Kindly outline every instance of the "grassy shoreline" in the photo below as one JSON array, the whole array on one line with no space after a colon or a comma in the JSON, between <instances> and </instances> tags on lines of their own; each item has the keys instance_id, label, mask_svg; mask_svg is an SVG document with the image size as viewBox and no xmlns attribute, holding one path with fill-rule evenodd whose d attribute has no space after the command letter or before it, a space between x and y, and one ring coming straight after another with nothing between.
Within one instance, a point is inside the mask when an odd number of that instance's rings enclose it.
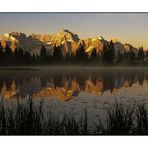
<instances>
[{"instance_id":1,"label":"grassy shoreline","mask_svg":"<svg viewBox=\"0 0 148 148\"><path fill-rule=\"evenodd\" d=\"M80 119L76 120L73 116L69 116L65 114L62 119L57 115L52 114L49 109L49 113L45 114L44 109L44 100L41 100L38 106L35 105L33 100L30 96L26 103L21 103L18 99L16 105L16 106L11 107L6 106L3 99L0 103L0 135L148 135L148 109L143 105L131 106L127 106L123 104L116 102L112 110L107 110L107 115L104 122L100 119L94 124L94 128L92 129L89 128L89 123L92 121L89 121L88 116L87 109L84 110L84 113Z\"/></svg>"}]
</instances>

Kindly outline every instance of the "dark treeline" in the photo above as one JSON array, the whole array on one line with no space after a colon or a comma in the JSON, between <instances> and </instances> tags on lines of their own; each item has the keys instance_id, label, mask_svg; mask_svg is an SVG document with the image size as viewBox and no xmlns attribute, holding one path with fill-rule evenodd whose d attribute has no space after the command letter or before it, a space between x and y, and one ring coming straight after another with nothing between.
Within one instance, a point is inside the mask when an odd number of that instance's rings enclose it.
<instances>
[{"instance_id":1,"label":"dark treeline","mask_svg":"<svg viewBox=\"0 0 148 148\"><path fill-rule=\"evenodd\" d=\"M21 47L17 49L17 47L13 52L12 50L7 44L4 50L0 44L0 65L3 66L28 65L39 65L58 64L97 64L95 65L104 64L123 63L141 62L148 58L148 52L144 52L143 47L140 47L138 51L136 53L131 47L129 51L124 52L124 53L119 50L117 52L115 49L114 44L111 40L111 42L105 45L101 51L97 52L98 51L94 48L90 54L89 52L89 54L85 52L85 48L82 46L78 49L77 50L75 54L70 52L64 53L63 55L62 48L60 47L54 47L53 53L49 53L45 47L43 46L41 47L40 52L39 54L30 53L28 50L24 51Z\"/></svg>"}]
</instances>

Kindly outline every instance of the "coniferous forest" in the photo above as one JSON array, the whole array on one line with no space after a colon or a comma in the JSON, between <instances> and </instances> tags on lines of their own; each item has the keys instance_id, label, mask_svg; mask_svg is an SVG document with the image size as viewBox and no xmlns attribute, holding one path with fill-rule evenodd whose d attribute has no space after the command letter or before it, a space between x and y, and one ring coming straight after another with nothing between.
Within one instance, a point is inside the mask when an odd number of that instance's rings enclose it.
<instances>
[{"instance_id":1,"label":"coniferous forest","mask_svg":"<svg viewBox=\"0 0 148 148\"><path fill-rule=\"evenodd\" d=\"M138 53L135 53L132 49L132 48L128 51L122 53L118 50L119 51L115 52L114 44L112 41L106 45L104 45L103 49L99 52L94 48L90 54L89 52L89 54L85 52L85 49L82 45L79 49L77 49L75 54L68 52L65 54L63 54L62 49L59 45L59 47L54 47L53 52L49 53L46 48L42 45L41 49L39 54L35 54L30 52L29 50L24 51L21 47L17 48L13 51L7 44L5 49L3 49L1 45L0 48L0 66L6 66L33 65L45 65L56 64L60 65L65 64L88 64L99 65L124 64L140 64L140 63L144 64L148 63L144 60L148 58L148 52L145 52L142 47L139 48Z\"/></svg>"}]
</instances>

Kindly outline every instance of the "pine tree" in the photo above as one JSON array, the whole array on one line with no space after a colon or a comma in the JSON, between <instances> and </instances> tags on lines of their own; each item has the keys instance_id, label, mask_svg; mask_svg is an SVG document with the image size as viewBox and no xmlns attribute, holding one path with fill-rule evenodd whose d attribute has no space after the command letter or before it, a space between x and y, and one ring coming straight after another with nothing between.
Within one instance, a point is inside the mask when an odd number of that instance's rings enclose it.
<instances>
[{"instance_id":1,"label":"pine tree","mask_svg":"<svg viewBox=\"0 0 148 148\"><path fill-rule=\"evenodd\" d=\"M143 47L140 47L138 51L138 60L142 60L143 62L144 58L144 52Z\"/></svg>"},{"instance_id":2,"label":"pine tree","mask_svg":"<svg viewBox=\"0 0 148 148\"><path fill-rule=\"evenodd\" d=\"M13 52L11 48L7 45L6 46L4 54L4 60L6 65L11 65L13 62Z\"/></svg>"},{"instance_id":3,"label":"pine tree","mask_svg":"<svg viewBox=\"0 0 148 148\"><path fill-rule=\"evenodd\" d=\"M47 51L46 53L46 49L43 45L40 50L40 55L41 61L45 62L46 61Z\"/></svg>"},{"instance_id":4,"label":"pine tree","mask_svg":"<svg viewBox=\"0 0 148 148\"><path fill-rule=\"evenodd\" d=\"M91 61L96 63L98 61L98 57L97 53L96 48L94 48L91 54Z\"/></svg>"},{"instance_id":5,"label":"pine tree","mask_svg":"<svg viewBox=\"0 0 148 148\"><path fill-rule=\"evenodd\" d=\"M85 51L84 47L83 46L79 48L76 52L75 58L76 62L80 63L84 63L88 62L88 56L86 52Z\"/></svg>"},{"instance_id":6,"label":"pine tree","mask_svg":"<svg viewBox=\"0 0 148 148\"><path fill-rule=\"evenodd\" d=\"M105 45L104 44L103 49L101 53L101 62L106 63L107 63L108 53L108 45L109 44Z\"/></svg>"},{"instance_id":7,"label":"pine tree","mask_svg":"<svg viewBox=\"0 0 148 148\"><path fill-rule=\"evenodd\" d=\"M105 63L109 64L113 63L115 58L115 54L114 43L113 44L112 39L110 43L111 44L104 45L102 52L102 55L101 59L102 57L102 62Z\"/></svg>"},{"instance_id":8,"label":"pine tree","mask_svg":"<svg viewBox=\"0 0 148 148\"><path fill-rule=\"evenodd\" d=\"M129 61L134 61L135 59L135 52L131 49L129 53L130 54L129 57Z\"/></svg>"},{"instance_id":9,"label":"pine tree","mask_svg":"<svg viewBox=\"0 0 148 148\"><path fill-rule=\"evenodd\" d=\"M119 51L121 50L118 50L117 57L117 62L119 63L123 61L123 54Z\"/></svg>"},{"instance_id":10,"label":"pine tree","mask_svg":"<svg viewBox=\"0 0 148 148\"><path fill-rule=\"evenodd\" d=\"M132 46L128 47L130 48L129 51L124 52L123 56L123 60L125 63L129 63L134 61L136 58L136 56Z\"/></svg>"},{"instance_id":11,"label":"pine tree","mask_svg":"<svg viewBox=\"0 0 148 148\"><path fill-rule=\"evenodd\" d=\"M148 57L148 51L147 49L145 56Z\"/></svg>"},{"instance_id":12,"label":"pine tree","mask_svg":"<svg viewBox=\"0 0 148 148\"><path fill-rule=\"evenodd\" d=\"M71 62L72 62L71 59L70 53L68 52L67 52L65 57L64 58L64 62L67 64Z\"/></svg>"},{"instance_id":13,"label":"pine tree","mask_svg":"<svg viewBox=\"0 0 148 148\"><path fill-rule=\"evenodd\" d=\"M54 47L53 56L52 58L54 63L58 63L61 64L59 63L63 61L63 56L62 51L60 47Z\"/></svg>"},{"instance_id":14,"label":"pine tree","mask_svg":"<svg viewBox=\"0 0 148 148\"><path fill-rule=\"evenodd\" d=\"M25 51L23 56L24 60L23 60L25 65L28 64L26 65L31 64L32 60L32 57L29 51L25 50L27 51Z\"/></svg>"},{"instance_id":15,"label":"pine tree","mask_svg":"<svg viewBox=\"0 0 148 148\"><path fill-rule=\"evenodd\" d=\"M114 43L112 41L112 39L108 47L108 57L107 55L108 59L107 59L109 63L112 63L113 62L115 58L115 54Z\"/></svg>"},{"instance_id":16,"label":"pine tree","mask_svg":"<svg viewBox=\"0 0 148 148\"><path fill-rule=\"evenodd\" d=\"M4 64L3 63L4 58L3 51L3 47L1 46L1 42L0 45L0 65Z\"/></svg>"},{"instance_id":17,"label":"pine tree","mask_svg":"<svg viewBox=\"0 0 148 148\"><path fill-rule=\"evenodd\" d=\"M31 60L32 60L32 64L36 64L36 60L37 60L35 53L33 53Z\"/></svg>"},{"instance_id":18,"label":"pine tree","mask_svg":"<svg viewBox=\"0 0 148 148\"><path fill-rule=\"evenodd\" d=\"M24 63L24 53L22 48L21 47L16 51L15 55L17 58L18 63L17 61L17 63L21 65L22 64Z\"/></svg>"}]
</instances>

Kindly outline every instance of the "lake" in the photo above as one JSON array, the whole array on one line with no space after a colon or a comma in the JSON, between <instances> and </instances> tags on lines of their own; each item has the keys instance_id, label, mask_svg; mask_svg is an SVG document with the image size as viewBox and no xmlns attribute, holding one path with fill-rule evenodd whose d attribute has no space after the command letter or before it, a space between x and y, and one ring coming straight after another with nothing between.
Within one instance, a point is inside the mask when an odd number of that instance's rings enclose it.
<instances>
[{"instance_id":1,"label":"lake","mask_svg":"<svg viewBox=\"0 0 148 148\"><path fill-rule=\"evenodd\" d=\"M46 107L46 110L51 109L58 115L62 115L66 113L71 114L76 117L80 117L84 114L84 110L87 109L89 121L97 120L98 116L104 118L106 111L113 108L113 104L115 104L116 100L124 104L148 104L148 69L120 68L88 68L90 67L82 68L81 67L75 68L52 67L50 68L44 68L22 69L0 69L0 95L4 100L12 102L18 98L25 101L29 94L31 95L34 101L37 102L42 98Z\"/></svg>"}]
</instances>

